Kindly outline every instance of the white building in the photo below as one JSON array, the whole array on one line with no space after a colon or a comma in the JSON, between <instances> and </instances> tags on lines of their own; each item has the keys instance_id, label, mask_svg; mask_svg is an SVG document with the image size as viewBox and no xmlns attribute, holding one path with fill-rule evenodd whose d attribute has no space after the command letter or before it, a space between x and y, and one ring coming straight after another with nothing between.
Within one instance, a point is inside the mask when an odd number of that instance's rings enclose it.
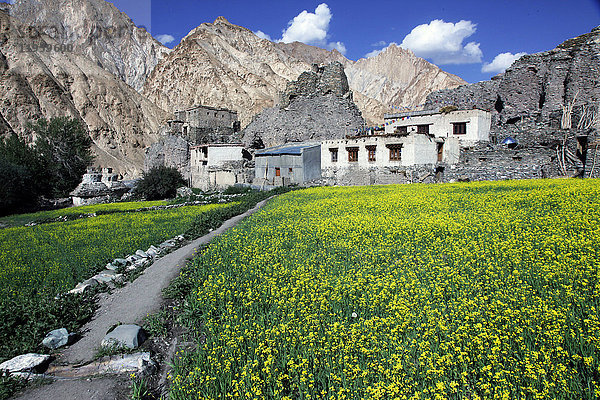
<instances>
[{"instance_id":1,"label":"white building","mask_svg":"<svg viewBox=\"0 0 600 400\"><path fill-rule=\"evenodd\" d=\"M195 146L190 148L191 186L205 190L221 189L239 183L247 183L247 178L243 167L244 159L244 146L241 144L208 144Z\"/></svg>"},{"instance_id":2,"label":"white building","mask_svg":"<svg viewBox=\"0 0 600 400\"><path fill-rule=\"evenodd\" d=\"M291 184L301 184L319 179L321 176L321 147L319 143L289 143L284 145L273 147L255 152L255 174L254 185L285 186Z\"/></svg>"},{"instance_id":3,"label":"white building","mask_svg":"<svg viewBox=\"0 0 600 400\"><path fill-rule=\"evenodd\" d=\"M458 162L460 152L458 139L452 138L436 138L431 135L410 133L405 135L378 135L344 139L340 139L323 141L321 145L321 163L323 169L373 168L388 167L406 167L418 165L434 165L440 162L451 164Z\"/></svg>"},{"instance_id":4,"label":"white building","mask_svg":"<svg viewBox=\"0 0 600 400\"><path fill-rule=\"evenodd\" d=\"M491 126L491 113L487 111L478 109L470 109L466 110L457 110L446 113L430 110L407 112L403 113L387 114L384 116L385 122L385 135L397 134L418 133L432 135L438 138L456 138L460 143L461 147L468 147L482 141L489 141L489 134Z\"/></svg>"}]
</instances>

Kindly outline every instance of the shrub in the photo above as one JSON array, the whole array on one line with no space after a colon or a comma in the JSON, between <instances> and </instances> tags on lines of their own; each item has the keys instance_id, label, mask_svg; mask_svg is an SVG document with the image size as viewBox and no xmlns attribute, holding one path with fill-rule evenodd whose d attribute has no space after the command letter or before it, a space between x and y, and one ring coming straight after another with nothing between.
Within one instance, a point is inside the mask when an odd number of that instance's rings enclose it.
<instances>
[{"instance_id":1,"label":"shrub","mask_svg":"<svg viewBox=\"0 0 600 400\"><path fill-rule=\"evenodd\" d=\"M142 179L139 182L135 190L137 196L150 200L156 200L168 198L174 198L176 195L177 188L185 184L185 182L180 172L175 167L157 166L159 167L154 167L144 174Z\"/></svg>"}]
</instances>

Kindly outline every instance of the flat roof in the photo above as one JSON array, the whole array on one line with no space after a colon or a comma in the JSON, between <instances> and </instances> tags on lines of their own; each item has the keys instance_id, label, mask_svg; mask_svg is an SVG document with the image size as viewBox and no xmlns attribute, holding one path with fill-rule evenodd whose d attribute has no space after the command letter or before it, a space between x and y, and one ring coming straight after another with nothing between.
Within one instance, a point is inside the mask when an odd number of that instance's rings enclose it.
<instances>
[{"instance_id":1,"label":"flat roof","mask_svg":"<svg viewBox=\"0 0 600 400\"><path fill-rule=\"evenodd\" d=\"M243 147L245 146L241 143L211 143L207 144L202 144L196 145L189 147L192 149L202 147Z\"/></svg>"},{"instance_id":2,"label":"flat roof","mask_svg":"<svg viewBox=\"0 0 600 400\"><path fill-rule=\"evenodd\" d=\"M384 120L387 119L398 118L418 116L426 116L430 115L441 114L439 110L421 110L405 112L389 114L384 114ZM479 108L469 108L467 109L458 109L447 113L449 114L460 111L469 111L476 110L490 112Z\"/></svg>"},{"instance_id":3,"label":"flat roof","mask_svg":"<svg viewBox=\"0 0 600 400\"><path fill-rule=\"evenodd\" d=\"M258 151L255 154L255 156L284 155L301 155L303 150L309 148L316 147L320 146L320 143L290 143L282 145L273 147Z\"/></svg>"},{"instance_id":4,"label":"flat roof","mask_svg":"<svg viewBox=\"0 0 600 400\"><path fill-rule=\"evenodd\" d=\"M215 107L200 105L196 105L182 110L176 110L175 112L191 111L200 108L206 109L214 111L223 111L237 114L237 111L232 110L228 109Z\"/></svg>"}]
</instances>

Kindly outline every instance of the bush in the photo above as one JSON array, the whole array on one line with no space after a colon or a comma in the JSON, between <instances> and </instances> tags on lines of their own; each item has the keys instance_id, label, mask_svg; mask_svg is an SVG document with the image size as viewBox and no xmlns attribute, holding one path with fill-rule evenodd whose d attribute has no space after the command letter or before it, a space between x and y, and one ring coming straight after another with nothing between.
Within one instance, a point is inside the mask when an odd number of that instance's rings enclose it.
<instances>
[{"instance_id":1,"label":"bush","mask_svg":"<svg viewBox=\"0 0 600 400\"><path fill-rule=\"evenodd\" d=\"M175 167L158 166L160 167L154 167L144 174L142 179L139 182L135 190L136 196L150 200L157 200L169 198L174 198L176 195L177 188L186 184L180 172Z\"/></svg>"}]
</instances>

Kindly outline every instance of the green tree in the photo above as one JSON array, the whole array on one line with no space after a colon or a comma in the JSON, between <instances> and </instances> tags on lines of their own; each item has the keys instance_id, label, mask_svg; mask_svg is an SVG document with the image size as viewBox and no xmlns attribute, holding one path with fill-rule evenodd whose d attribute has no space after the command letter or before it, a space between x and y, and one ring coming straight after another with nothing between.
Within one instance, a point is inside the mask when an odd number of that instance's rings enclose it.
<instances>
[{"instance_id":1,"label":"green tree","mask_svg":"<svg viewBox=\"0 0 600 400\"><path fill-rule=\"evenodd\" d=\"M14 134L0 141L0 183L0 214L6 214L23 210L33 207L37 202L40 195L44 194L49 190L48 177L47 171L44 166L35 148L27 145L25 141Z\"/></svg>"},{"instance_id":2,"label":"green tree","mask_svg":"<svg viewBox=\"0 0 600 400\"><path fill-rule=\"evenodd\" d=\"M49 174L49 184L51 188L51 196L65 196L79 184L84 173L93 160L91 149L92 141L79 120L65 117L57 117L50 120L40 119L29 127L36 133L36 149Z\"/></svg>"},{"instance_id":3,"label":"green tree","mask_svg":"<svg viewBox=\"0 0 600 400\"><path fill-rule=\"evenodd\" d=\"M175 197L177 188L186 184L180 172L174 167L159 166L151 168L148 172L145 172L141 180L139 181L135 191L138 196L150 200L156 200Z\"/></svg>"}]
</instances>

